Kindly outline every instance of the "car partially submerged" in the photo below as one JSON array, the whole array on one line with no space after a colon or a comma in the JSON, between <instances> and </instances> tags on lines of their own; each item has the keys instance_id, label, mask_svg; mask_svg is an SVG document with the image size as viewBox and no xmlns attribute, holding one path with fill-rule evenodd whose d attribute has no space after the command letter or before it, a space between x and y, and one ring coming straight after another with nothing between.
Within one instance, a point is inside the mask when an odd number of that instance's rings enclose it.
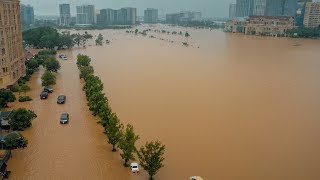
<instances>
[{"instance_id":1,"label":"car partially submerged","mask_svg":"<svg viewBox=\"0 0 320 180\"><path fill-rule=\"evenodd\" d=\"M46 91L42 91L40 95L40 98L43 99L47 99L48 97L48 92Z\"/></svg>"},{"instance_id":2,"label":"car partially submerged","mask_svg":"<svg viewBox=\"0 0 320 180\"><path fill-rule=\"evenodd\" d=\"M130 165L130 166L132 173L139 173L139 167L138 163L134 162L133 161Z\"/></svg>"},{"instance_id":3,"label":"car partially submerged","mask_svg":"<svg viewBox=\"0 0 320 180\"><path fill-rule=\"evenodd\" d=\"M43 90L44 91L49 92L47 93L52 93L53 92L53 88L50 86L45 86Z\"/></svg>"},{"instance_id":4,"label":"car partially submerged","mask_svg":"<svg viewBox=\"0 0 320 180\"><path fill-rule=\"evenodd\" d=\"M67 113L62 113L60 117L60 124L67 124L69 121L69 114Z\"/></svg>"},{"instance_id":5,"label":"car partially submerged","mask_svg":"<svg viewBox=\"0 0 320 180\"><path fill-rule=\"evenodd\" d=\"M59 97L58 95L57 102L59 104L64 104L66 100L66 96L64 95L60 95Z\"/></svg>"},{"instance_id":6,"label":"car partially submerged","mask_svg":"<svg viewBox=\"0 0 320 180\"><path fill-rule=\"evenodd\" d=\"M198 176L193 176L188 179L190 180L204 180L202 177Z\"/></svg>"}]
</instances>

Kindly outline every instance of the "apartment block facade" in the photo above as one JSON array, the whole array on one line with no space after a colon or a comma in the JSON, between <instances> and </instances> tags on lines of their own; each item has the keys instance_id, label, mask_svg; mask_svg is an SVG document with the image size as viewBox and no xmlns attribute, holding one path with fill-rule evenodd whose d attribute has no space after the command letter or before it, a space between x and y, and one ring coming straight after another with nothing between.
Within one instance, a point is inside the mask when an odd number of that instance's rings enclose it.
<instances>
[{"instance_id":1,"label":"apartment block facade","mask_svg":"<svg viewBox=\"0 0 320 180\"><path fill-rule=\"evenodd\" d=\"M60 14L59 21L59 25L62 26L69 26L71 22L70 4L60 4L59 7Z\"/></svg>"},{"instance_id":2,"label":"apartment block facade","mask_svg":"<svg viewBox=\"0 0 320 180\"><path fill-rule=\"evenodd\" d=\"M320 27L320 2L309 2L307 3L306 3L304 19L304 26L309 27Z\"/></svg>"},{"instance_id":3,"label":"apartment block facade","mask_svg":"<svg viewBox=\"0 0 320 180\"><path fill-rule=\"evenodd\" d=\"M77 6L76 9L76 15L77 13L76 20L76 24L79 25L93 25L95 22L95 9L94 5L84 5L80 6Z\"/></svg>"},{"instance_id":4,"label":"apartment block facade","mask_svg":"<svg viewBox=\"0 0 320 180\"><path fill-rule=\"evenodd\" d=\"M20 16L20 0L1 0L0 3L0 54L1 58L0 65L0 88L5 88L17 82L19 78L25 75L25 62L23 50L22 39L21 14Z\"/></svg>"},{"instance_id":5,"label":"apartment block facade","mask_svg":"<svg viewBox=\"0 0 320 180\"><path fill-rule=\"evenodd\" d=\"M144 22L147 23L157 23L158 21L158 9L155 9L149 8L145 10L144 13Z\"/></svg>"}]
</instances>

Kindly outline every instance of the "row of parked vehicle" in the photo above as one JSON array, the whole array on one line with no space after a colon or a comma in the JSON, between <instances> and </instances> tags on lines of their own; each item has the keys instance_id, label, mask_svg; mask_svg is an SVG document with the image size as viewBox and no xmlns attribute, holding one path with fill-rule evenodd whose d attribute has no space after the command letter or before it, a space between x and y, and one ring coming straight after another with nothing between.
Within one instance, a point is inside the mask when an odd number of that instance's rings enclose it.
<instances>
[{"instance_id":1,"label":"row of parked vehicle","mask_svg":"<svg viewBox=\"0 0 320 180\"><path fill-rule=\"evenodd\" d=\"M49 97L49 93L52 93L53 92L53 88L50 86L46 86L41 93L40 96L41 99L47 99ZM60 123L63 124L67 124L69 121L69 114L67 113L62 113L60 117ZM65 104L66 100L66 95L59 95L57 99L57 104Z\"/></svg>"}]
</instances>

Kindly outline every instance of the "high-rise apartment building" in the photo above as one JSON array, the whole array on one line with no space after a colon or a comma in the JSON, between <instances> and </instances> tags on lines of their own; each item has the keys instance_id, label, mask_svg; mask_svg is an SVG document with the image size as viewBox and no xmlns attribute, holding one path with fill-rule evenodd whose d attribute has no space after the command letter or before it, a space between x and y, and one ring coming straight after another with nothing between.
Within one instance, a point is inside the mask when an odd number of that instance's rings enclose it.
<instances>
[{"instance_id":1,"label":"high-rise apartment building","mask_svg":"<svg viewBox=\"0 0 320 180\"><path fill-rule=\"evenodd\" d=\"M14 84L19 78L25 75L25 61L23 52L22 39L21 14L20 16L20 0L1 0L0 3L0 55L1 59L0 64L0 88L5 88L9 86Z\"/></svg>"},{"instance_id":2,"label":"high-rise apartment building","mask_svg":"<svg viewBox=\"0 0 320 180\"><path fill-rule=\"evenodd\" d=\"M60 26L69 26L71 22L71 20L70 5L68 4L60 4L59 7L60 14L59 23Z\"/></svg>"},{"instance_id":3,"label":"high-rise apartment building","mask_svg":"<svg viewBox=\"0 0 320 180\"><path fill-rule=\"evenodd\" d=\"M136 8L121 8L120 10L106 9L102 9L101 8L100 13L97 18L97 22L98 24L111 25L132 25L136 24L137 18L137 12Z\"/></svg>"},{"instance_id":4,"label":"high-rise apartment building","mask_svg":"<svg viewBox=\"0 0 320 180\"><path fill-rule=\"evenodd\" d=\"M297 9L298 0L267 0L266 2L266 6L265 15L268 16L288 16L295 17Z\"/></svg>"},{"instance_id":5,"label":"high-rise apartment building","mask_svg":"<svg viewBox=\"0 0 320 180\"><path fill-rule=\"evenodd\" d=\"M229 19L232 19L236 17L236 4L230 4L229 7Z\"/></svg>"},{"instance_id":6,"label":"high-rise apartment building","mask_svg":"<svg viewBox=\"0 0 320 180\"><path fill-rule=\"evenodd\" d=\"M253 5L254 0L237 0L236 3L236 16L239 17L245 17L249 16L253 14Z\"/></svg>"},{"instance_id":7,"label":"high-rise apartment building","mask_svg":"<svg viewBox=\"0 0 320 180\"><path fill-rule=\"evenodd\" d=\"M83 5L81 6L77 6L76 9L77 18L76 23L78 25L93 25L95 21L95 10L94 5Z\"/></svg>"},{"instance_id":8,"label":"high-rise apartment building","mask_svg":"<svg viewBox=\"0 0 320 180\"><path fill-rule=\"evenodd\" d=\"M319 27L320 25L320 2L307 2L305 8L304 22L304 26L309 27Z\"/></svg>"},{"instance_id":9,"label":"high-rise apartment building","mask_svg":"<svg viewBox=\"0 0 320 180\"><path fill-rule=\"evenodd\" d=\"M254 16L264 16L265 14L266 4L266 0L254 0L253 3L252 9L253 7L252 14Z\"/></svg>"},{"instance_id":10,"label":"high-rise apartment building","mask_svg":"<svg viewBox=\"0 0 320 180\"><path fill-rule=\"evenodd\" d=\"M304 18L305 11L305 7L307 2L312 2L312 0L298 0L297 4L297 8L295 18L295 25L298 26L303 26Z\"/></svg>"},{"instance_id":11,"label":"high-rise apartment building","mask_svg":"<svg viewBox=\"0 0 320 180\"><path fill-rule=\"evenodd\" d=\"M34 24L34 8L32 6L28 5L21 4L20 11L21 11L20 13L21 15L22 25L27 27L31 25L32 24Z\"/></svg>"},{"instance_id":12,"label":"high-rise apartment building","mask_svg":"<svg viewBox=\"0 0 320 180\"><path fill-rule=\"evenodd\" d=\"M158 21L158 10L156 9L149 8L145 10L144 13L144 22L147 23L157 23Z\"/></svg>"}]
</instances>

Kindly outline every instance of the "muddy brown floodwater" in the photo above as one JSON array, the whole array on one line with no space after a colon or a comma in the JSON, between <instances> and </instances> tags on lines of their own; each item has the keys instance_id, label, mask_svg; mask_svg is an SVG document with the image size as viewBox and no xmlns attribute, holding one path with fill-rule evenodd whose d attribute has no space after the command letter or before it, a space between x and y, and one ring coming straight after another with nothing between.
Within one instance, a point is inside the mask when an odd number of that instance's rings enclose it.
<instances>
[{"instance_id":1,"label":"muddy brown floodwater","mask_svg":"<svg viewBox=\"0 0 320 180\"><path fill-rule=\"evenodd\" d=\"M160 140L166 145L165 166L155 178L165 180L182 180L194 175L199 175L208 180L320 180L320 109L320 40L285 39L269 38L228 34L218 31L185 29L163 26L152 26L151 29L160 29L189 31L191 35L189 39L179 36L151 33L146 37L126 33L122 30L88 31L95 35L101 33L112 42L108 45L94 46L92 41L86 49L77 48L67 53L70 60L62 62L62 69L58 76L58 83L55 87L55 92L45 101L38 100L40 89L39 74L34 76L31 85L33 89L31 96L36 100L26 105L37 112L39 116L35 121L33 127L23 132L30 139L28 149L14 151L14 156L9 163L9 169L13 171L12 179L146 179L146 174L133 175L121 166L121 161L118 154L112 154L100 127L88 111L74 59L79 52L90 56L96 73L104 83L106 93L113 109L118 115L123 123L131 123L141 138L138 143L139 146L150 140ZM65 110L71 114L70 125L62 126L58 123L59 115ZM55 100L59 93L67 94L67 105L57 106ZM191 45L187 48L181 45L185 41ZM154 40L147 37L154 34ZM138 29L150 28L142 26Z\"/></svg>"}]
</instances>

